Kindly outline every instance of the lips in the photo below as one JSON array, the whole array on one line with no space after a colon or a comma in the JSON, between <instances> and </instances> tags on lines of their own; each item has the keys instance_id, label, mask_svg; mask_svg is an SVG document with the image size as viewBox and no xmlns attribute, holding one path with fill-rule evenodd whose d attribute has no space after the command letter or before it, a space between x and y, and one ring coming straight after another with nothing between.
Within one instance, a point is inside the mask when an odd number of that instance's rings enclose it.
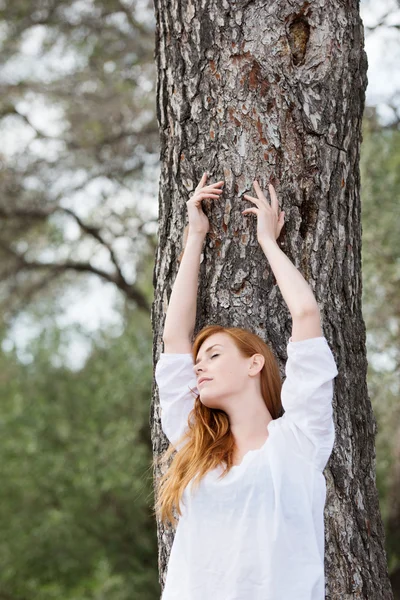
<instances>
[{"instance_id":1,"label":"lips","mask_svg":"<svg viewBox=\"0 0 400 600\"><path fill-rule=\"evenodd\" d=\"M208 378L200 378L199 382L198 383L199 386L202 382L208 381L212 380Z\"/></svg>"}]
</instances>

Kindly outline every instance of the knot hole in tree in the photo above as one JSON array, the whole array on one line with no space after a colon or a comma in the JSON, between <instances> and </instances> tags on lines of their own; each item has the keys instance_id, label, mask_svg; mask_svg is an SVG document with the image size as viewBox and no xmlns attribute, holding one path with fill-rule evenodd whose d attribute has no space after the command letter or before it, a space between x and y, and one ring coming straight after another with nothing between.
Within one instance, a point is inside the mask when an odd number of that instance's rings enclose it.
<instances>
[{"instance_id":1,"label":"knot hole in tree","mask_svg":"<svg viewBox=\"0 0 400 600\"><path fill-rule=\"evenodd\" d=\"M302 15L296 15L290 24L289 27L288 39L293 59L294 65L299 65L304 61L310 32L310 26L306 18Z\"/></svg>"}]
</instances>

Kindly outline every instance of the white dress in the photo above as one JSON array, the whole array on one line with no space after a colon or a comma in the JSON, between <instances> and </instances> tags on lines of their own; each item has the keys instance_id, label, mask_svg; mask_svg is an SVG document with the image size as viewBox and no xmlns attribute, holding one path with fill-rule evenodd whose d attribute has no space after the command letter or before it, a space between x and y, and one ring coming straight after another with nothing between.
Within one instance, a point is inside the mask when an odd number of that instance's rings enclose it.
<instances>
[{"instance_id":1,"label":"white dress","mask_svg":"<svg viewBox=\"0 0 400 600\"><path fill-rule=\"evenodd\" d=\"M182 515L179 519L169 560L162 600L323 600L325 596L324 563L324 508L326 496L326 483L323 471L333 448L335 434L332 408L333 380L338 373L333 355L325 336L293 342L290 337L287 347L286 378L280 392L285 415L268 423L268 439L261 448L247 452L239 465L233 467L228 475L218 481L222 466L207 473L194 495L190 495L191 483L185 489L181 504ZM155 369L155 377L159 390L162 428L168 439L175 444L187 426L188 415L195 402L188 386L198 392L191 354L161 353Z\"/></svg>"}]
</instances>

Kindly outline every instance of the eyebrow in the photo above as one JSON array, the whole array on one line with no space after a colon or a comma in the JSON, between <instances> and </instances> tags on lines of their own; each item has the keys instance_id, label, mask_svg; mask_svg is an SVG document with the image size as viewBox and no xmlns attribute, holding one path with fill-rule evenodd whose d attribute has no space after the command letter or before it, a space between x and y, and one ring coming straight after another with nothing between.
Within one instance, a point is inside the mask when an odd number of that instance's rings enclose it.
<instances>
[{"instance_id":1,"label":"eyebrow","mask_svg":"<svg viewBox=\"0 0 400 600\"><path fill-rule=\"evenodd\" d=\"M219 346L224 347L220 344L215 344L206 349L205 353L209 352L214 346ZM195 363L196 364L198 364L199 360L198 358Z\"/></svg>"}]
</instances>

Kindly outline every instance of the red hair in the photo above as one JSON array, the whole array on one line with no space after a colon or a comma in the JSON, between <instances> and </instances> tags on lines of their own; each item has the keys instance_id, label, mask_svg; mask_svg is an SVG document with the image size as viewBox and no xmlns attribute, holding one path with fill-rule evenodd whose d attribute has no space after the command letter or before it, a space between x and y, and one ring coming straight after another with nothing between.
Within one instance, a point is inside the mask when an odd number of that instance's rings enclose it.
<instances>
[{"instance_id":1,"label":"red hair","mask_svg":"<svg viewBox=\"0 0 400 600\"><path fill-rule=\"evenodd\" d=\"M157 484L155 510L161 520L166 523L168 521L175 527L176 521L173 515L173 509L176 509L181 517L180 503L184 489L195 476L193 486L197 487L206 473L223 464L227 466L220 477L226 476L233 465L233 457L236 446L227 414L224 410L206 407L200 400L200 395L191 390L195 397L194 406L188 417L188 429L177 442L178 447L183 441L187 443L177 452L167 470ZM194 363L201 345L208 337L216 333L226 333L231 337L243 357L248 359L256 353L264 355L265 363L260 372L261 395L273 419L280 417L282 412L281 395L282 382L277 361L271 349L257 334L239 327L225 327L218 325L211 325L202 329L197 335L193 343L192 352ZM167 450L160 458L153 461L156 465L160 461L164 466L177 448L171 443Z\"/></svg>"}]
</instances>

